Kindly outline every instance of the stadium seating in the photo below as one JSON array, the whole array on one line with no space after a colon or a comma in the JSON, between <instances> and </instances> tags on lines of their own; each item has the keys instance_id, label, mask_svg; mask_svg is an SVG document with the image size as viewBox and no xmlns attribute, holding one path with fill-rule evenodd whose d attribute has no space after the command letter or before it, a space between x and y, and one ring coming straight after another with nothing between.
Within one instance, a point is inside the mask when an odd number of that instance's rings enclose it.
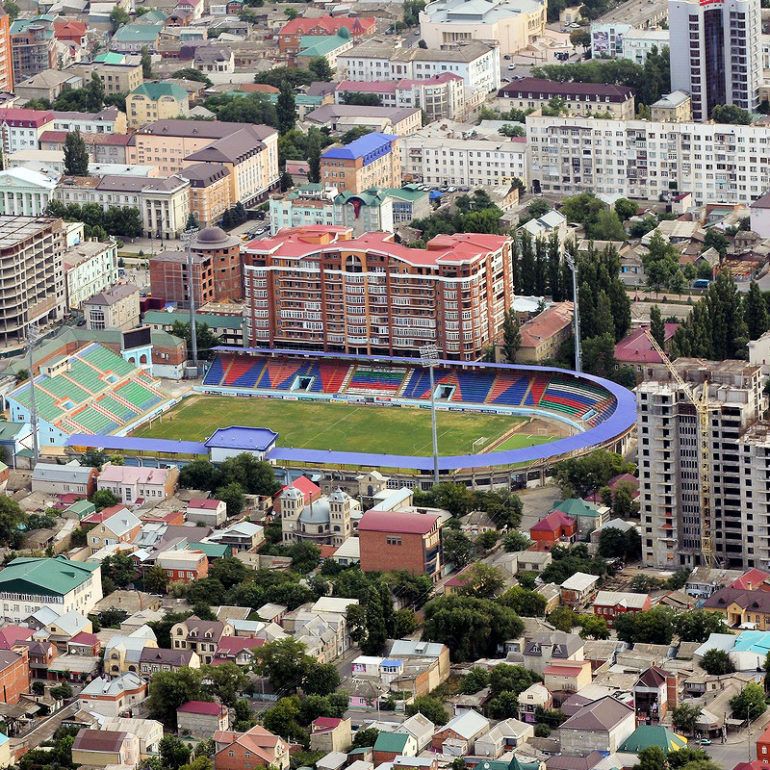
<instances>
[{"instance_id":1,"label":"stadium seating","mask_svg":"<svg viewBox=\"0 0 770 770\"><path fill-rule=\"evenodd\" d=\"M402 394L404 398L409 399L429 398L430 380L429 369L421 367L416 367L413 371L410 379Z\"/></svg>"},{"instance_id":2,"label":"stadium seating","mask_svg":"<svg viewBox=\"0 0 770 770\"><path fill-rule=\"evenodd\" d=\"M72 414L70 419L85 428L87 432L97 434L108 433L120 426L118 423L107 416L94 407L89 405L82 410Z\"/></svg>"},{"instance_id":3,"label":"stadium seating","mask_svg":"<svg viewBox=\"0 0 770 770\"><path fill-rule=\"evenodd\" d=\"M479 372L467 372L461 371L457 374L459 385L459 400L469 403L484 403L496 378L495 373Z\"/></svg>"},{"instance_id":4,"label":"stadium seating","mask_svg":"<svg viewBox=\"0 0 770 770\"><path fill-rule=\"evenodd\" d=\"M139 408L141 412L147 411L162 400L161 397L139 382L133 381L129 381L115 390L116 395Z\"/></svg>"},{"instance_id":5,"label":"stadium seating","mask_svg":"<svg viewBox=\"0 0 770 770\"><path fill-rule=\"evenodd\" d=\"M110 350L95 343L93 343L79 353L80 358L101 372L111 372L119 376L124 376L129 374L134 370L134 366Z\"/></svg>"},{"instance_id":6,"label":"stadium seating","mask_svg":"<svg viewBox=\"0 0 770 770\"><path fill-rule=\"evenodd\" d=\"M405 376L405 371L396 369L390 371L382 369L375 369L363 366L357 366L349 383L348 387L357 389L381 391L389 391L396 392L401 386Z\"/></svg>"},{"instance_id":7,"label":"stadium seating","mask_svg":"<svg viewBox=\"0 0 770 770\"><path fill-rule=\"evenodd\" d=\"M226 359L218 356L212 363L205 376L202 384L213 385L219 385L221 382L225 372L225 368L224 363Z\"/></svg>"},{"instance_id":8,"label":"stadium seating","mask_svg":"<svg viewBox=\"0 0 770 770\"><path fill-rule=\"evenodd\" d=\"M137 407L132 405L130 407L127 402L123 402L119 401L114 397L110 395L105 395L96 402L102 409L107 411L114 416L117 421L121 423L129 422L141 414L141 410Z\"/></svg>"},{"instance_id":9,"label":"stadium seating","mask_svg":"<svg viewBox=\"0 0 770 770\"><path fill-rule=\"evenodd\" d=\"M342 386L351 368L349 364L335 363L320 363L319 368L322 391L329 394L334 394L338 392Z\"/></svg>"},{"instance_id":10,"label":"stadium seating","mask_svg":"<svg viewBox=\"0 0 770 770\"><path fill-rule=\"evenodd\" d=\"M488 403L492 403L510 406L521 406L530 386L530 379L525 376L503 376L498 379L502 380L502 389L489 398Z\"/></svg>"}]
</instances>

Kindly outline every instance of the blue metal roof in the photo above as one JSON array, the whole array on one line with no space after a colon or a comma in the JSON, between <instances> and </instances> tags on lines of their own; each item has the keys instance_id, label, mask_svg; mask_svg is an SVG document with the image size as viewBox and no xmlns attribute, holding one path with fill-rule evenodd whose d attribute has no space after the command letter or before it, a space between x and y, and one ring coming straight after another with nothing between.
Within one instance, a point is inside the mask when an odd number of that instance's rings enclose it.
<instances>
[{"instance_id":1,"label":"blue metal roof","mask_svg":"<svg viewBox=\"0 0 770 770\"><path fill-rule=\"evenodd\" d=\"M142 438L97 434L71 434L66 441L66 446L82 446L92 448L115 450L126 450L160 452L172 454L208 454L206 446L202 443L190 441Z\"/></svg>"},{"instance_id":2,"label":"blue metal roof","mask_svg":"<svg viewBox=\"0 0 770 770\"><path fill-rule=\"evenodd\" d=\"M339 147L333 147L325 151L321 156L325 159L353 160L359 158L364 158L365 165L379 157L391 151L391 144L396 136L376 132L372 132L346 145Z\"/></svg>"},{"instance_id":3,"label":"blue metal roof","mask_svg":"<svg viewBox=\"0 0 770 770\"><path fill-rule=\"evenodd\" d=\"M260 427L234 426L217 429L205 443L205 447L260 451L266 451L274 444L279 434L269 429Z\"/></svg>"}]
</instances>

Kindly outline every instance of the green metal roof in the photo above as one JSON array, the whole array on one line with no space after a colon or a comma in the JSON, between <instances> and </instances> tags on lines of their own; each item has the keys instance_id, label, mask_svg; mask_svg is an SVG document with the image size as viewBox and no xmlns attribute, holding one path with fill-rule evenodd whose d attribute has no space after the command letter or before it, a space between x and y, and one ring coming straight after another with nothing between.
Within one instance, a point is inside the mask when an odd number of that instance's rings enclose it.
<instances>
[{"instance_id":1,"label":"green metal roof","mask_svg":"<svg viewBox=\"0 0 770 770\"><path fill-rule=\"evenodd\" d=\"M319 57L327 55L343 45L350 43L350 38L336 35L330 36L301 36L299 46L299 56L308 56Z\"/></svg>"},{"instance_id":2,"label":"green metal roof","mask_svg":"<svg viewBox=\"0 0 770 770\"><path fill-rule=\"evenodd\" d=\"M96 511L96 506L87 500L86 499L75 501L64 511L76 514L80 520L81 519Z\"/></svg>"},{"instance_id":3,"label":"green metal roof","mask_svg":"<svg viewBox=\"0 0 770 770\"><path fill-rule=\"evenodd\" d=\"M409 734L394 732L392 733L380 732L377 737L374 746L374 751L392 752L400 753L405 747L410 737Z\"/></svg>"},{"instance_id":4,"label":"green metal roof","mask_svg":"<svg viewBox=\"0 0 770 770\"><path fill-rule=\"evenodd\" d=\"M107 52L101 53L94 57L94 62L115 65L123 64L125 60L125 55L121 53L109 51Z\"/></svg>"},{"instance_id":5,"label":"green metal roof","mask_svg":"<svg viewBox=\"0 0 770 770\"><path fill-rule=\"evenodd\" d=\"M227 315L204 314L196 313L196 322L205 324L212 328L223 328L240 330L243 326L243 317L235 315L231 316ZM189 312L185 311L174 311L170 312L162 311L151 311L144 313L144 323L166 326L172 326L177 320L185 323L189 323Z\"/></svg>"},{"instance_id":6,"label":"green metal roof","mask_svg":"<svg viewBox=\"0 0 770 770\"><path fill-rule=\"evenodd\" d=\"M9 563L0 573L0 592L60 596L64 596L88 580L93 572L101 566L97 563L76 562L62 556L51 558L18 558Z\"/></svg>"},{"instance_id":7,"label":"green metal roof","mask_svg":"<svg viewBox=\"0 0 770 770\"><path fill-rule=\"evenodd\" d=\"M676 751L687 745L687 739L660 725L642 725L633 732L620 747L620 751L637 754L644 749L653 746L658 746L667 754L672 751Z\"/></svg>"},{"instance_id":8,"label":"green metal roof","mask_svg":"<svg viewBox=\"0 0 770 770\"><path fill-rule=\"evenodd\" d=\"M26 424L18 422L0 421L0 442L7 442L14 441L19 433L23 430Z\"/></svg>"},{"instance_id":9,"label":"green metal roof","mask_svg":"<svg viewBox=\"0 0 770 770\"><path fill-rule=\"evenodd\" d=\"M231 546L227 544L211 543L198 541L200 542L188 543L186 550L198 550L203 552L209 558L222 558L230 556L232 552Z\"/></svg>"},{"instance_id":10,"label":"green metal roof","mask_svg":"<svg viewBox=\"0 0 770 770\"><path fill-rule=\"evenodd\" d=\"M164 81L152 81L143 83L131 92L133 94L143 95L155 101L163 97L172 97L177 100L182 101L188 98L187 91L177 84Z\"/></svg>"},{"instance_id":11,"label":"green metal roof","mask_svg":"<svg viewBox=\"0 0 770 770\"><path fill-rule=\"evenodd\" d=\"M404 200L414 201L422 197L428 197L428 192L417 189L414 185L409 185L402 188L383 188L381 192L387 195Z\"/></svg>"},{"instance_id":12,"label":"green metal roof","mask_svg":"<svg viewBox=\"0 0 770 770\"><path fill-rule=\"evenodd\" d=\"M135 22L121 27L114 33L113 40L119 42L137 42L152 43L157 39L163 29L163 25L155 23L145 24Z\"/></svg>"},{"instance_id":13,"label":"green metal roof","mask_svg":"<svg viewBox=\"0 0 770 770\"><path fill-rule=\"evenodd\" d=\"M553 508L571 516L577 516L590 517L594 518L599 516L599 511L596 506L581 499L577 498L572 498L563 501Z\"/></svg>"}]
</instances>

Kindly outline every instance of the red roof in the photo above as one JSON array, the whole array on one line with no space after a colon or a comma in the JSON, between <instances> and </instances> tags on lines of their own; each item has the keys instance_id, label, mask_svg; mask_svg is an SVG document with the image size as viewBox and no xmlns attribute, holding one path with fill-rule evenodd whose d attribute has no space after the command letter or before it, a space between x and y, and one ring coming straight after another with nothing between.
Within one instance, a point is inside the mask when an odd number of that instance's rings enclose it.
<instances>
[{"instance_id":1,"label":"red roof","mask_svg":"<svg viewBox=\"0 0 770 770\"><path fill-rule=\"evenodd\" d=\"M359 532L364 531L394 532L408 534L426 534L433 529L440 517L435 514L425 514L406 512L392 512L369 510L363 516L359 524Z\"/></svg>"},{"instance_id":2,"label":"red roof","mask_svg":"<svg viewBox=\"0 0 770 770\"><path fill-rule=\"evenodd\" d=\"M324 716L316 718L311 724L313 728L318 730L333 729L337 727L343 720L338 718L323 717Z\"/></svg>"},{"instance_id":3,"label":"red roof","mask_svg":"<svg viewBox=\"0 0 770 770\"><path fill-rule=\"evenodd\" d=\"M128 145L132 136L127 135L110 133L98 134L81 132L81 136L87 144L112 145ZM48 142L64 144L67 136L67 131L54 131L51 130L42 132L39 142Z\"/></svg>"},{"instance_id":4,"label":"red roof","mask_svg":"<svg viewBox=\"0 0 770 770\"><path fill-rule=\"evenodd\" d=\"M564 528L574 528L576 523L575 519L560 511L553 511L530 528L530 532L557 532Z\"/></svg>"},{"instance_id":5,"label":"red roof","mask_svg":"<svg viewBox=\"0 0 770 770\"><path fill-rule=\"evenodd\" d=\"M128 510L126 506L122 504L119 504L107 507L98 512L95 512L82 519L82 523L89 524L100 524L120 512Z\"/></svg>"},{"instance_id":6,"label":"red roof","mask_svg":"<svg viewBox=\"0 0 770 770\"><path fill-rule=\"evenodd\" d=\"M69 643L92 646L99 642L99 638L95 634L87 632L81 632L69 640Z\"/></svg>"},{"instance_id":7,"label":"red roof","mask_svg":"<svg viewBox=\"0 0 770 770\"><path fill-rule=\"evenodd\" d=\"M654 349L645 331L646 327L640 327L632 331L615 346L615 357L619 362L634 363L662 363L659 355ZM666 323L664 337L666 341L672 338L680 324L672 323Z\"/></svg>"},{"instance_id":8,"label":"red roof","mask_svg":"<svg viewBox=\"0 0 770 770\"><path fill-rule=\"evenodd\" d=\"M14 625L7 625L0 629L0 650L9 650L21 641L29 640L32 636L32 629L22 627Z\"/></svg>"},{"instance_id":9,"label":"red roof","mask_svg":"<svg viewBox=\"0 0 770 770\"><path fill-rule=\"evenodd\" d=\"M221 637L216 651L231 654L236 654L244 650L248 650L255 649L264 645L266 641L262 638L244 637Z\"/></svg>"},{"instance_id":10,"label":"red roof","mask_svg":"<svg viewBox=\"0 0 770 770\"><path fill-rule=\"evenodd\" d=\"M764 571L756 568L752 568L746 572L730 584L729 588L748 590L763 590L763 586L770 577L770 573Z\"/></svg>"},{"instance_id":11,"label":"red roof","mask_svg":"<svg viewBox=\"0 0 770 770\"><path fill-rule=\"evenodd\" d=\"M537 348L544 340L548 340L573 323L573 302L565 301L554 304L522 325L520 330L521 346L527 348Z\"/></svg>"},{"instance_id":12,"label":"red roof","mask_svg":"<svg viewBox=\"0 0 770 770\"><path fill-rule=\"evenodd\" d=\"M196 701L190 701L177 708L177 712L199 714L203 715L218 716L223 713L224 706L218 703L213 702Z\"/></svg>"},{"instance_id":13,"label":"red roof","mask_svg":"<svg viewBox=\"0 0 770 770\"><path fill-rule=\"evenodd\" d=\"M551 674L561 676L576 676L580 674L583 668L578 667L564 666L554 665L545 666L544 674Z\"/></svg>"},{"instance_id":14,"label":"red roof","mask_svg":"<svg viewBox=\"0 0 770 770\"><path fill-rule=\"evenodd\" d=\"M210 510L215 510L220 506L220 501L215 499L191 499L188 504L188 509L192 508Z\"/></svg>"},{"instance_id":15,"label":"red roof","mask_svg":"<svg viewBox=\"0 0 770 770\"><path fill-rule=\"evenodd\" d=\"M84 22L73 20L58 20L54 22L54 33L57 38L70 39L82 38L87 33L88 25Z\"/></svg>"},{"instance_id":16,"label":"red roof","mask_svg":"<svg viewBox=\"0 0 770 770\"><path fill-rule=\"evenodd\" d=\"M325 559L333 556L337 549L337 546L331 545L327 545L323 544L319 546L320 554L321 559Z\"/></svg>"},{"instance_id":17,"label":"red roof","mask_svg":"<svg viewBox=\"0 0 770 770\"><path fill-rule=\"evenodd\" d=\"M0 109L0 122L11 126L26 127L40 127L54 120L53 112L49 110L36 110L32 109L11 107Z\"/></svg>"},{"instance_id":18,"label":"red roof","mask_svg":"<svg viewBox=\"0 0 770 770\"><path fill-rule=\"evenodd\" d=\"M346 28L354 35L360 35L376 27L376 19L372 17L342 17L323 16L315 18L298 17L287 22L280 31L280 35L306 35L316 30L320 30L322 34L336 34L341 28Z\"/></svg>"}]
</instances>

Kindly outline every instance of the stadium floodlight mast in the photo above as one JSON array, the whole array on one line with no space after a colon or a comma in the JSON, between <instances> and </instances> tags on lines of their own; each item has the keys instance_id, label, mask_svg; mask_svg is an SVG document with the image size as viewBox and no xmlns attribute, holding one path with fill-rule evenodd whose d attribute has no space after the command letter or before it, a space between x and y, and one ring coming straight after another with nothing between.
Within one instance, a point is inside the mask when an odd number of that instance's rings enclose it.
<instances>
[{"instance_id":1,"label":"stadium floodlight mast","mask_svg":"<svg viewBox=\"0 0 770 770\"><path fill-rule=\"evenodd\" d=\"M582 356L580 330L579 307L578 285L577 284L578 270L577 265L573 257L570 253L565 251L564 255L568 266L571 269L573 290L573 305L574 309L573 313L574 327L575 353L575 371L582 372Z\"/></svg>"},{"instance_id":2,"label":"stadium floodlight mast","mask_svg":"<svg viewBox=\"0 0 770 770\"><path fill-rule=\"evenodd\" d=\"M438 446L436 412L435 405L435 393L434 368L439 359L438 349L435 343L431 343L420 346L419 350L422 365L427 366L429 370L430 386L430 401L432 433L434 484L439 484Z\"/></svg>"},{"instance_id":3,"label":"stadium floodlight mast","mask_svg":"<svg viewBox=\"0 0 770 770\"><path fill-rule=\"evenodd\" d=\"M30 420L32 430L33 448L33 464L36 465L39 459L39 443L35 385L35 379L33 369L33 348L37 338L35 332L30 322L27 329L28 374L30 383L30 398L29 402Z\"/></svg>"},{"instance_id":4,"label":"stadium floodlight mast","mask_svg":"<svg viewBox=\"0 0 770 770\"><path fill-rule=\"evenodd\" d=\"M183 234L186 240L187 260L189 291L190 326L191 336L191 343L192 363L195 368L197 377L198 367L197 330L195 315L195 299L194 295L195 287L195 282L193 278L192 242L195 235L198 231L198 227L190 227L185 230Z\"/></svg>"}]
</instances>

